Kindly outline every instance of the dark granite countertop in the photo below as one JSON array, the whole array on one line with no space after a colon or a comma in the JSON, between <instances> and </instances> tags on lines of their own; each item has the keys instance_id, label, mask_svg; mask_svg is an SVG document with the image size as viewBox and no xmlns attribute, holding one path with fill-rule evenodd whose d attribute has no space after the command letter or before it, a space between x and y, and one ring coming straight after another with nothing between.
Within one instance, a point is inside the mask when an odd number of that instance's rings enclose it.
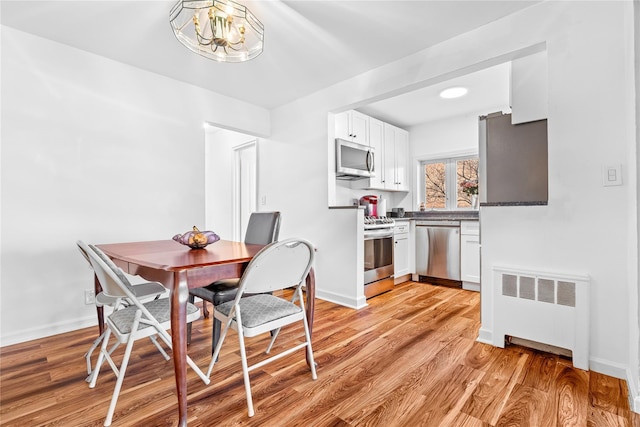
<instances>
[{"instance_id":1,"label":"dark granite countertop","mask_svg":"<svg viewBox=\"0 0 640 427\"><path fill-rule=\"evenodd\" d=\"M452 211L446 211L428 210L426 211L417 211L405 212L404 218L395 218L398 219L419 219L442 220L479 220L479 212L476 210Z\"/></svg>"},{"instance_id":2,"label":"dark granite countertop","mask_svg":"<svg viewBox=\"0 0 640 427\"><path fill-rule=\"evenodd\" d=\"M494 202L496 203L488 202L483 202L479 204L484 207L491 206L547 206L549 202L545 201L531 201L527 202Z\"/></svg>"}]
</instances>

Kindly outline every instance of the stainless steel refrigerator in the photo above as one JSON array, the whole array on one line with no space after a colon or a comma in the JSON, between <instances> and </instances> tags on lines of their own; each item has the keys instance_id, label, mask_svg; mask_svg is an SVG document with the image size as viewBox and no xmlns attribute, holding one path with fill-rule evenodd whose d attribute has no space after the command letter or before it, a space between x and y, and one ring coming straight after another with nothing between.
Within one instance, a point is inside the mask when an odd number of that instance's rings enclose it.
<instances>
[{"instance_id":1,"label":"stainless steel refrigerator","mask_svg":"<svg viewBox=\"0 0 640 427\"><path fill-rule=\"evenodd\" d=\"M511 125L511 115L499 112L479 117L479 197L481 206L546 205L548 200L548 156L547 119Z\"/></svg>"}]
</instances>

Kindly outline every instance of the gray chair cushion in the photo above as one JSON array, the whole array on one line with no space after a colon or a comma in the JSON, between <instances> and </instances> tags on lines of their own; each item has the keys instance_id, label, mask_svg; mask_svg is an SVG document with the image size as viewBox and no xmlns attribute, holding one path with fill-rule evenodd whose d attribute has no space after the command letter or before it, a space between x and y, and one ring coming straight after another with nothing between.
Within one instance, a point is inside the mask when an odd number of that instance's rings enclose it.
<instances>
[{"instance_id":1,"label":"gray chair cushion","mask_svg":"<svg viewBox=\"0 0 640 427\"><path fill-rule=\"evenodd\" d=\"M239 302L243 326L249 328L255 327L302 311L301 307L284 299L268 294L260 294L242 298ZM215 310L220 312L226 316L228 316L235 302L231 301L222 304L215 307Z\"/></svg>"},{"instance_id":2,"label":"gray chair cushion","mask_svg":"<svg viewBox=\"0 0 640 427\"><path fill-rule=\"evenodd\" d=\"M109 318L121 334L126 334L130 333L136 312L138 310L136 306L133 305L128 307L118 310L109 315ZM170 320L171 308L171 304L169 299L164 298L162 299L154 300L143 304L156 319L161 324ZM194 304L187 303L187 316L196 312L199 310ZM139 330L152 326L145 323L140 323L137 330Z\"/></svg>"}]
</instances>

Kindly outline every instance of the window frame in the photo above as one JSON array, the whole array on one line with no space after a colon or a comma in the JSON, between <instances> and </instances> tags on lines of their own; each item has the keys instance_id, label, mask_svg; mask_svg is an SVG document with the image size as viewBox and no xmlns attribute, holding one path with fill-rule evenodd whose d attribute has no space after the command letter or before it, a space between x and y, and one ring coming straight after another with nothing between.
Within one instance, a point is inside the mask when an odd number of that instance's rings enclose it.
<instances>
[{"instance_id":1,"label":"window frame","mask_svg":"<svg viewBox=\"0 0 640 427\"><path fill-rule=\"evenodd\" d=\"M426 180L424 170L426 164L437 163L445 163L445 208L425 208L428 210L444 211L459 210L472 210L473 206L465 207L457 207L457 171L456 166L458 161L470 159L479 159L479 152L466 152L464 153L447 154L420 159L418 163L419 181L420 186L419 190L418 205L422 203L426 203Z\"/></svg>"}]
</instances>

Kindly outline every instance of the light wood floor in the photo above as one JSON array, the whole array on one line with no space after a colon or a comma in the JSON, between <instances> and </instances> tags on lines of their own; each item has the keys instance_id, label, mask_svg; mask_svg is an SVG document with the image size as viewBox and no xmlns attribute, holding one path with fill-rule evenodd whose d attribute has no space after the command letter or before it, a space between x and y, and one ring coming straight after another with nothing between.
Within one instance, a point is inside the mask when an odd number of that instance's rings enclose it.
<instances>
[{"instance_id":1,"label":"light wood floor","mask_svg":"<svg viewBox=\"0 0 640 427\"><path fill-rule=\"evenodd\" d=\"M206 386L189 370L189 426L196 426L444 426L640 426L640 416L629 411L626 382L600 374L573 369L570 360L516 346L499 349L475 341L479 326L479 293L410 282L396 287L393 291L369 300L369 307L356 311L318 300L313 340L319 378L313 382L301 351L254 372L252 376L255 416L248 418L239 360L237 336L232 331L212 376L212 385ZM102 426L114 384L114 375L105 364L95 389L88 389L83 355L96 336L96 327L0 349L0 426ZM172 361L166 362L147 339L137 342L114 417L114 426L169 426L178 424ZM209 362L211 318L194 323L194 340L188 351L198 365L205 367ZM252 360L259 358L269 338L257 337L250 340L249 350ZM281 333L276 345L286 344L290 335L300 335L301 328Z\"/></svg>"}]
</instances>

